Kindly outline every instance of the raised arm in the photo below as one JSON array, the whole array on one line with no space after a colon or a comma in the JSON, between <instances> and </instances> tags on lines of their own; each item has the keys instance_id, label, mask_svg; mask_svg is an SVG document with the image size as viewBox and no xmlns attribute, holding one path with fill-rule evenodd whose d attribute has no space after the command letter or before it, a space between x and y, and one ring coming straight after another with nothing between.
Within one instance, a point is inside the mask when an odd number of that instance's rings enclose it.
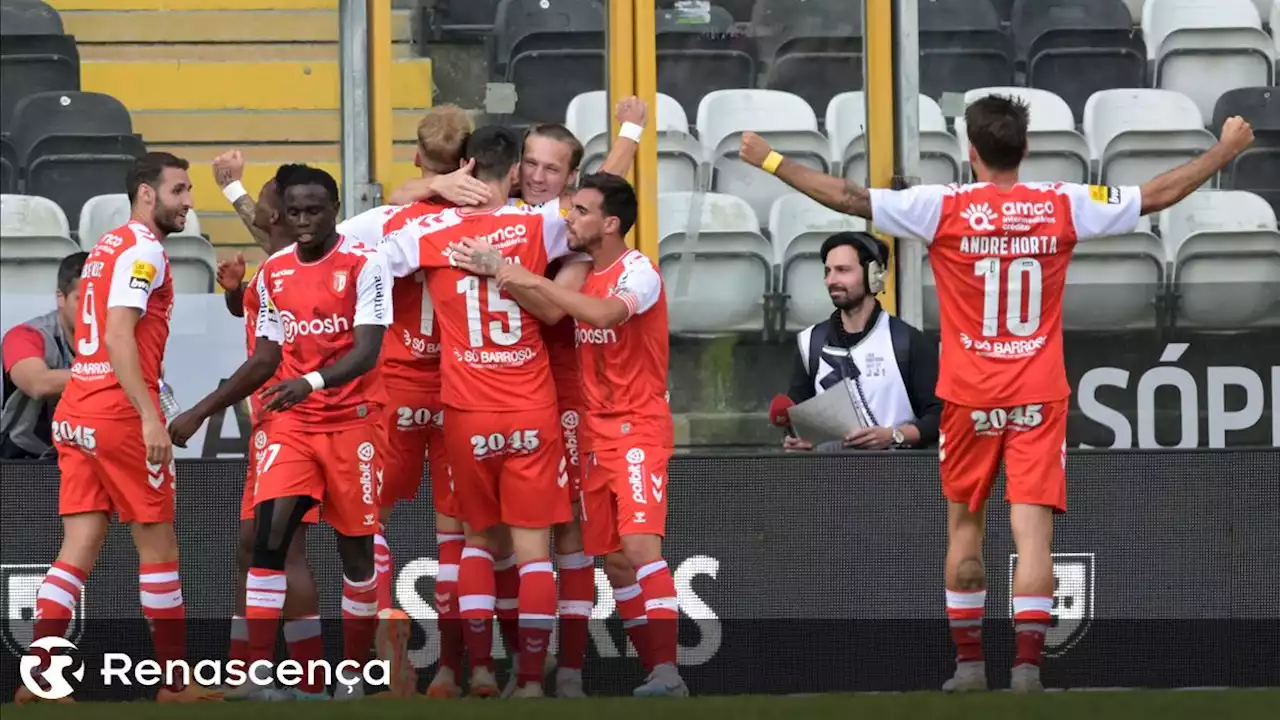
<instances>
[{"instance_id":1,"label":"raised arm","mask_svg":"<svg viewBox=\"0 0 1280 720\"><path fill-rule=\"evenodd\" d=\"M218 156L213 162L213 171L215 180L237 213L258 246L269 252L270 238L265 232L255 226L256 201L247 191L242 184L244 161L241 151L232 150Z\"/></svg>"},{"instance_id":2,"label":"raised arm","mask_svg":"<svg viewBox=\"0 0 1280 720\"><path fill-rule=\"evenodd\" d=\"M615 114L621 125L620 133L614 140L608 154L598 171L624 177L633 165L639 142L647 121L647 107L643 101L633 95L619 101Z\"/></svg>"},{"instance_id":3,"label":"raised arm","mask_svg":"<svg viewBox=\"0 0 1280 720\"><path fill-rule=\"evenodd\" d=\"M1156 213L1176 204L1200 187L1223 169L1252 143L1254 135L1250 125L1242 117L1234 116L1224 122L1220 140L1207 151L1196 158L1149 181L1140 187L1142 215Z\"/></svg>"},{"instance_id":4,"label":"raised arm","mask_svg":"<svg viewBox=\"0 0 1280 720\"><path fill-rule=\"evenodd\" d=\"M739 156L745 162L771 173L793 188L821 204L835 211L868 219L872 217L871 191L853 182L836 177L808 168L775 152L758 134L747 132L743 135Z\"/></svg>"}]
</instances>

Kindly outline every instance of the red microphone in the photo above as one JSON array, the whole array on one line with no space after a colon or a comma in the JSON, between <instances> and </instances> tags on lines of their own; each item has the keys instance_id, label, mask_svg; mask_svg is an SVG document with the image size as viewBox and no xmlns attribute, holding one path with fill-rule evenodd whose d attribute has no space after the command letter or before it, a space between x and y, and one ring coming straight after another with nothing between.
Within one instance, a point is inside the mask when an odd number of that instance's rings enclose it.
<instances>
[{"instance_id":1,"label":"red microphone","mask_svg":"<svg viewBox=\"0 0 1280 720\"><path fill-rule=\"evenodd\" d=\"M789 411L795 404L793 400L787 396L782 394L777 394L771 401L769 408L769 416L771 424L783 429L789 437L796 437L796 436L789 417Z\"/></svg>"}]
</instances>

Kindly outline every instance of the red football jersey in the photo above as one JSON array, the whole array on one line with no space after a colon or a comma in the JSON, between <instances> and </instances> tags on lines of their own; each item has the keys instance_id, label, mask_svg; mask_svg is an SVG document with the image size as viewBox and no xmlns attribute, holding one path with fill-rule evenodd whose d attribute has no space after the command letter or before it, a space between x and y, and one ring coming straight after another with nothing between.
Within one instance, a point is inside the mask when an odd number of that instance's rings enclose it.
<instances>
[{"instance_id":1,"label":"red football jersey","mask_svg":"<svg viewBox=\"0 0 1280 720\"><path fill-rule=\"evenodd\" d=\"M381 248L393 276L403 278L425 269L441 343L442 401L448 407L477 412L502 412L539 409L556 406L556 396L539 321L523 309L490 278L479 277L453 267L449 244L467 237L483 239L501 252L508 262L517 262L537 274L545 273L549 260L568 254L566 229L558 213L511 204L488 212L457 208L412 219L401 229L388 235Z\"/></svg>"},{"instance_id":2,"label":"red football jersey","mask_svg":"<svg viewBox=\"0 0 1280 720\"><path fill-rule=\"evenodd\" d=\"M441 385L440 364L440 342L430 295L426 290L426 271L419 271L411 275L394 280L392 292L393 321L386 336L379 361L385 381L394 385L415 387L425 391L439 393ZM420 202L405 206L383 206L363 213L339 225L339 232L354 232L364 244L375 248L383 237L400 229L416 218L444 211L451 206L435 203Z\"/></svg>"},{"instance_id":3,"label":"red football jersey","mask_svg":"<svg viewBox=\"0 0 1280 720\"><path fill-rule=\"evenodd\" d=\"M242 299L243 313L245 321L246 343L246 356L251 357L255 351L257 335L258 319L261 308L261 301L258 291L258 284L261 271L261 265L249 281L244 290ZM262 416L262 402L256 391L247 398L250 418L251 423L257 423ZM269 387L283 380L281 373L283 362L265 386Z\"/></svg>"},{"instance_id":4,"label":"red football jersey","mask_svg":"<svg viewBox=\"0 0 1280 720\"><path fill-rule=\"evenodd\" d=\"M590 273L581 292L595 298L615 297L626 303L630 316L622 323L606 330L576 322L576 336L585 405L584 446L589 450L631 446L637 438L669 447L674 441L668 390L669 330L666 299L660 274L645 254L630 249L608 268Z\"/></svg>"},{"instance_id":5,"label":"red football jersey","mask_svg":"<svg viewBox=\"0 0 1280 720\"><path fill-rule=\"evenodd\" d=\"M1064 399L1070 395L1063 357L1061 303L1071 254L1078 240L1133 232L1140 216L1140 189L1057 183L1018 184L1006 191L985 183L968 185L922 186L903 191L871 190L873 223L882 233L929 242L929 259L938 292L941 333L941 360L937 394L941 399L969 407L1003 407Z\"/></svg>"},{"instance_id":6,"label":"red football jersey","mask_svg":"<svg viewBox=\"0 0 1280 720\"><path fill-rule=\"evenodd\" d=\"M558 403L563 409L580 408L582 400L581 381L575 341L575 320L568 315L555 325L542 325L542 332L548 355L553 381L556 387ZM549 266L547 276L553 279L564 263L558 261Z\"/></svg>"},{"instance_id":7,"label":"red football jersey","mask_svg":"<svg viewBox=\"0 0 1280 720\"><path fill-rule=\"evenodd\" d=\"M115 307L135 308L143 312L134 330L143 377L159 412L159 382L174 301L174 291L166 256L160 240L143 223L131 222L104 234L87 257L82 274L81 295L75 333L76 359L71 369L71 378L60 400L63 411L82 417L137 417L137 413L119 383L110 362L104 340L108 309Z\"/></svg>"},{"instance_id":8,"label":"red football jersey","mask_svg":"<svg viewBox=\"0 0 1280 720\"><path fill-rule=\"evenodd\" d=\"M310 263L300 260L293 245L269 257L259 270L257 290L260 297L257 336L282 344L281 378L296 378L325 368L355 347L353 328L362 325L388 326L393 318L388 289L392 281L379 254L357 241L342 237L334 248L320 260ZM271 421L304 432L330 432L374 422L388 399L377 367L349 384L314 391L301 403L272 417Z\"/></svg>"}]
</instances>

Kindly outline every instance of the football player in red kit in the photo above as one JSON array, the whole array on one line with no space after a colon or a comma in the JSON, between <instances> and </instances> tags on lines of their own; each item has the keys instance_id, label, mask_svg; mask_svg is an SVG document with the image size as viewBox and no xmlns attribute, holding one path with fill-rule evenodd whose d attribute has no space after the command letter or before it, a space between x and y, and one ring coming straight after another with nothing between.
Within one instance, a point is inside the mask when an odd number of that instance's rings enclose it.
<instances>
[{"instance_id":1,"label":"football player in red kit","mask_svg":"<svg viewBox=\"0 0 1280 720\"><path fill-rule=\"evenodd\" d=\"M319 502L323 519L335 529L343 572L343 657L362 665L367 661L376 626L376 580L373 564L373 535L377 532L378 494L383 471L379 448L382 443L381 410L388 400L375 366L385 331L391 320L390 276L376 252L337 233L338 194L335 180L322 170L300 167L279 181L286 216L298 242L268 258L259 272L257 288L260 304L255 353L229 380L190 411L195 422L185 422L173 432L184 434L214 411L239 401L262 385L282 366L285 380L263 391L264 412L271 416L256 473L255 503L256 543L246 583L251 661L270 661L274 655L275 635L287 588L285 557L291 538L306 513ZM364 696L363 682L347 683L340 677L334 695L342 700Z\"/></svg>"},{"instance_id":2,"label":"football player in red kit","mask_svg":"<svg viewBox=\"0 0 1280 720\"><path fill-rule=\"evenodd\" d=\"M138 159L126 175L131 211L129 222L102 235L86 260L82 273L79 318L75 329L76 359L52 422L60 472L59 507L65 532L59 553L38 592L33 639L64 635L78 605L85 580L98 558L113 513L130 526L139 559L139 586L142 611L149 622L157 659L162 663L186 658L185 607L179 575L178 544L174 529L175 499L173 451L159 402L159 385L174 299L174 285L162 239L184 228L192 202L188 162L169 153L153 152ZM181 703L222 700L222 695L195 685L169 684L159 690L157 701ZM37 700L35 693L21 686L14 700L19 705ZM50 657L40 657L47 668Z\"/></svg>"},{"instance_id":3,"label":"football player in red kit","mask_svg":"<svg viewBox=\"0 0 1280 720\"><path fill-rule=\"evenodd\" d=\"M938 446L943 492L949 503L945 601L957 652L957 669L944 691L987 690L980 632L986 599L982 549L986 504L1001 461L1005 464L1011 527L1018 556L1012 589L1017 648L1011 683L1014 692L1043 691L1040 675L1045 633L1052 614L1054 583L1051 549L1054 514L1066 511L1066 431L1069 389L1064 366L1061 303L1071 254L1077 244L1133 231L1140 217L1173 206L1218 173L1252 142L1252 130L1240 117L1226 120L1218 143L1201 156L1138 187L1087 186L1068 183L1019 183L1019 167L1028 151L1029 107L1017 98L989 95L972 102L964 112L976 184L916 187L901 191L867 188L808 169L772 151L757 134L744 133L740 156L830 208L869 219L884 233L925 242L938 286L943 363L936 393L945 403Z\"/></svg>"},{"instance_id":4,"label":"football player in red kit","mask_svg":"<svg viewBox=\"0 0 1280 720\"><path fill-rule=\"evenodd\" d=\"M673 577L661 553L668 497L667 466L673 447L673 424L667 396L669 334L666 301L660 274L647 257L627 246L625 239L638 214L634 189L623 178L603 173L586 176L574 196L567 221L571 249L590 254L594 268L579 292L531 272L517 264L503 265L496 273L497 282L523 304L550 304L574 319L585 410L582 437L585 454L582 506L584 544L588 553L605 555L614 563L626 563L637 578L647 617L647 647L652 667L645 682L634 691L637 696L685 696L689 692L676 667L678 604ZM464 266L484 270L467 259Z\"/></svg>"}]
</instances>

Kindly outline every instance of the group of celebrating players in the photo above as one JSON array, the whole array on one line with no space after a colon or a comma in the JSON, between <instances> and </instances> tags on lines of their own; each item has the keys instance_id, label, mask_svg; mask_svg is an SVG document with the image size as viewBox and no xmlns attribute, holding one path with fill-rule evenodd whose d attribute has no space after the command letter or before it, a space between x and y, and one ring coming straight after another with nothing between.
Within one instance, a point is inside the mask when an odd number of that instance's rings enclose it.
<instances>
[{"instance_id":1,"label":"group of celebrating players","mask_svg":"<svg viewBox=\"0 0 1280 720\"><path fill-rule=\"evenodd\" d=\"M666 301L658 269L624 241L638 214L636 195L625 179L646 121L646 106L630 97L616 108L622 129L599 173L577 178L583 147L563 125L536 125L522 138L503 126L473 128L466 114L452 106L430 110L418 126L418 178L391 194L391 203L338 223L338 191L332 176L310 166L284 165L254 201L238 181L244 160L234 151L215 160L215 177L269 256L246 285L243 258L218 267L230 311L245 317L248 358L229 380L176 418L164 419L157 399L174 292L161 240L182 228L192 196L186 161L161 152L142 157L127 180L133 219L102 237L85 264L73 375L54 417L65 541L38 594L35 638L65 633L114 511L131 525L140 560L140 597L159 661L184 658L185 628L174 520L173 443L181 446L217 411L248 398L254 433L241 513L239 613L232 628L232 656L247 661L272 661L280 619L293 660L321 658L317 592L305 558L304 528L322 519L334 528L343 571L343 658L363 663L374 649L392 666L390 697L415 694L416 676L407 656L408 618L392 608L390 545L383 531L395 502L412 499L428 464L440 551L436 593L442 661L426 695L457 698L466 654L470 696L500 695L491 655L494 616L517 661L504 695L541 698L551 631L559 623L554 690L559 697L583 697L582 670L593 603L595 557L602 556L617 607L648 674L636 695L687 695L676 665L677 594L662 553L673 430L667 395L668 329ZM833 209L871 219L888 234L928 242L941 301L943 358L937 394L946 401L939 451L944 493L949 501L946 601L958 666L945 691L986 690L981 639L986 596L982 552L985 504L1001 460L1006 466L1017 563L1012 601L1017 640L1013 690L1040 691L1040 661L1053 601L1052 515L1065 511L1066 374L1063 367L1060 306L1068 260L1077 241L1129 231L1143 215L1170 207L1208 180L1250 144L1253 132L1241 118L1228 119L1216 148L1138 188L1018 183L1016 171L1027 151L1028 108L1015 100L990 95L965 110L975 185L876 191L805 168L747 132L739 156ZM163 687L160 702L328 698L326 688L303 684L286 691L250 684L237 688ZM337 683L334 698L361 698L363 685Z\"/></svg>"}]
</instances>

